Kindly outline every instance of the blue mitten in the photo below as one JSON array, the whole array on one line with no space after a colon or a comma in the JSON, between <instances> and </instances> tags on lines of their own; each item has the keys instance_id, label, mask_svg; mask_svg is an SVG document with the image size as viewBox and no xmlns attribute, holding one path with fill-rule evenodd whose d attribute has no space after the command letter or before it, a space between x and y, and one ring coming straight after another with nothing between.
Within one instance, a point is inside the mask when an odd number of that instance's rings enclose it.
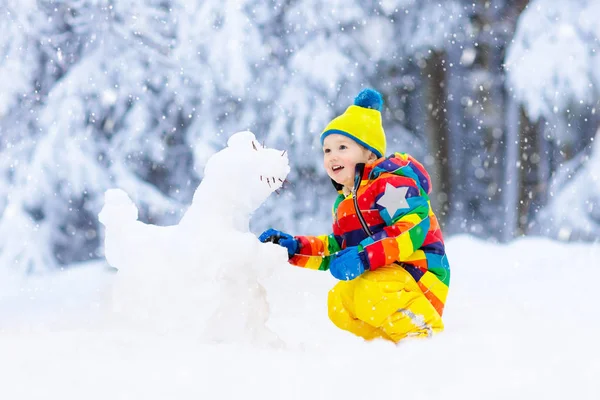
<instances>
[{"instance_id":1,"label":"blue mitten","mask_svg":"<svg viewBox=\"0 0 600 400\"><path fill-rule=\"evenodd\" d=\"M330 263L329 270L334 277L339 280L350 280L354 279L369 269L368 259L364 251L358 251L358 246L352 246L340 251L334 255L332 255L332 259Z\"/></svg>"},{"instance_id":2,"label":"blue mitten","mask_svg":"<svg viewBox=\"0 0 600 400\"><path fill-rule=\"evenodd\" d=\"M259 236L259 240L264 243L267 242L272 242L286 248L290 257L297 253L298 247L298 241L292 236L284 232L269 228L265 231Z\"/></svg>"}]
</instances>

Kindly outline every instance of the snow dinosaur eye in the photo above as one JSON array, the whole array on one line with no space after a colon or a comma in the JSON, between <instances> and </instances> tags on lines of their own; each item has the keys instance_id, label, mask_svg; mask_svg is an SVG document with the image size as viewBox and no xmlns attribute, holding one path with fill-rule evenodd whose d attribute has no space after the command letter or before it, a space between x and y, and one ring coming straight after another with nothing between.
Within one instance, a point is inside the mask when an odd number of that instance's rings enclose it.
<instances>
[{"instance_id":1,"label":"snow dinosaur eye","mask_svg":"<svg viewBox=\"0 0 600 400\"><path fill-rule=\"evenodd\" d=\"M258 150L254 142L255 141L252 141L252 145L254 150L257 151L258 151Z\"/></svg>"}]
</instances>

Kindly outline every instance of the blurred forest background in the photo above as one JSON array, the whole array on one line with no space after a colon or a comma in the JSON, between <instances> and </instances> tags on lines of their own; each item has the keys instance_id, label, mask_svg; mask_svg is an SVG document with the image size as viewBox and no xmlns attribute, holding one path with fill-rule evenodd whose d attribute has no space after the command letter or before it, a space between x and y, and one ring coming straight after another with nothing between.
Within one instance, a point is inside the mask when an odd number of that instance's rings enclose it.
<instances>
[{"instance_id":1,"label":"blurred forest background","mask_svg":"<svg viewBox=\"0 0 600 400\"><path fill-rule=\"evenodd\" d=\"M388 152L410 152L424 163L434 180L433 204L446 236L462 233L504 242L523 235L542 235L563 240L596 241L600 233L600 145L597 138L600 91L600 2L596 0L277 0L0 0L0 267L33 273L103 257L103 231L97 218L106 188L121 187L136 201L144 221L161 225L177 223L189 204L208 157L223 147L232 133L250 128L265 145L288 150L292 167L289 184L278 198L274 196L254 215L251 228L256 233L270 225L297 234L329 233L335 192L323 169L319 134L328 121L346 109L360 89L371 86L384 94L384 126L388 139Z\"/></svg>"}]
</instances>

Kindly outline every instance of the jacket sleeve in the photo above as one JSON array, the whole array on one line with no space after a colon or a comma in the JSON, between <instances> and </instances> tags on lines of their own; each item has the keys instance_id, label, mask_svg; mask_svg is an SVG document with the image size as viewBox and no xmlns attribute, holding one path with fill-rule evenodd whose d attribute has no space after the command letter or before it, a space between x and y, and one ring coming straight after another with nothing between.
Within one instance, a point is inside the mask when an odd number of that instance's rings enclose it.
<instances>
[{"instance_id":1,"label":"jacket sleeve","mask_svg":"<svg viewBox=\"0 0 600 400\"><path fill-rule=\"evenodd\" d=\"M373 182L375 197L375 205L386 225L382 230L363 240L360 244L363 248L367 256L370 270L396 262L406 261L417 250L422 246L430 227L430 202L427 194L413 178L391 174L383 174Z\"/></svg>"},{"instance_id":2,"label":"jacket sleeve","mask_svg":"<svg viewBox=\"0 0 600 400\"><path fill-rule=\"evenodd\" d=\"M341 237L333 234L328 235L314 236L295 236L299 243L299 248L297 252L289 261L292 264L300 267L318 270L328 270L331 257L331 255L341 250L341 245L342 241Z\"/></svg>"}]
</instances>

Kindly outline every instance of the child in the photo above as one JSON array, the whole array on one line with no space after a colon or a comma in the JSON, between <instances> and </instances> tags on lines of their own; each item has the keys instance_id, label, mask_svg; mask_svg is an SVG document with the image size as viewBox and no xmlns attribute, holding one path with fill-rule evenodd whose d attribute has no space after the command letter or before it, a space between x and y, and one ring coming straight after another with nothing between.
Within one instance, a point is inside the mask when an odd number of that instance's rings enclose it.
<instances>
[{"instance_id":1,"label":"child","mask_svg":"<svg viewBox=\"0 0 600 400\"><path fill-rule=\"evenodd\" d=\"M443 329L442 314L448 290L450 272L440 228L431 207L428 195L431 189L430 177L422 165L409 155L398 153L385 158L386 140L381 121L382 98L379 93L371 89L365 89L359 93L354 102L343 114L332 120L321 134L324 156L324 167L339 193L333 207L333 234L319 236L294 236L272 229L263 232L259 239L263 242L271 241L287 248L291 264L311 269L328 270L339 281L328 294L328 316L336 326L366 339L383 338L397 342L408 336L428 336Z\"/></svg>"}]
</instances>

